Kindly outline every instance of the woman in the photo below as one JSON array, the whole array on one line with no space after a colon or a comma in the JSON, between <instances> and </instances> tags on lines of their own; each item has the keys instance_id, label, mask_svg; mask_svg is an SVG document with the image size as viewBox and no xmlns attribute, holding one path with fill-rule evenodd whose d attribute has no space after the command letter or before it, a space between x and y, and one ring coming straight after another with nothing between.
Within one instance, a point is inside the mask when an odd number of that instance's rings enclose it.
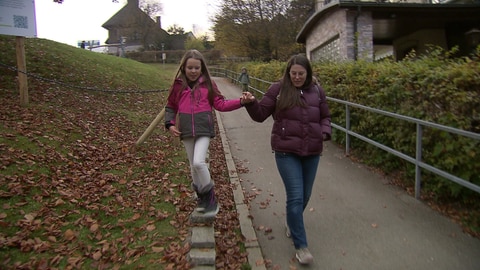
<instances>
[{"instance_id":1,"label":"woman","mask_svg":"<svg viewBox=\"0 0 480 270\"><path fill-rule=\"evenodd\" d=\"M313 257L308 249L308 245L304 223L303 214L310 198L320 158L323 148L323 142L331 138L331 124L329 111L324 90L315 82L311 65L308 59L301 55L296 55L289 60L284 74L281 80L271 85L261 101L256 101L250 93L245 93L242 99L253 101L245 107L253 121L262 122L272 115L274 121L271 134L271 146L274 152L277 168L284 184L286 192L287 236L292 238L296 251L296 257L300 264L309 264L313 262Z\"/></svg>"},{"instance_id":2,"label":"woman","mask_svg":"<svg viewBox=\"0 0 480 270\"><path fill-rule=\"evenodd\" d=\"M215 136L214 119L212 112L213 108L222 112L235 110L243 106L243 102L250 102L242 99L228 100L224 98L211 78L204 59L201 53L196 50L191 50L186 52L182 60L169 93L167 104L165 110L165 127L173 136L180 137L184 145L189 161L193 183L192 186L198 197L198 205L195 210L203 213L207 217L213 217L218 213L219 209L214 190L214 185L206 161L206 155L209 147L210 139Z\"/></svg>"}]
</instances>

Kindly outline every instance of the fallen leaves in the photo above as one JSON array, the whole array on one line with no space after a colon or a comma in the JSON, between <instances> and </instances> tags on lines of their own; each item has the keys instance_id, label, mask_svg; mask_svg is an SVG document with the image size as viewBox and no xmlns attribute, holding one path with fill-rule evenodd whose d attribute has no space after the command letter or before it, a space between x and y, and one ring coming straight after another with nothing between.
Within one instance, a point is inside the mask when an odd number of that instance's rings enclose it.
<instances>
[{"instance_id":1,"label":"fallen leaves","mask_svg":"<svg viewBox=\"0 0 480 270\"><path fill-rule=\"evenodd\" d=\"M72 241L76 236L76 234L73 230L69 229L67 229L64 233L64 239L68 241Z\"/></svg>"},{"instance_id":2,"label":"fallen leaves","mask_svg":"<svg viewBox=\"0 0 480 270\"><path fill-rule=\"evenodd\" d=\"M100 269L117 269L128 264L133 268L147 268L155 265L165 269L189 269L187 257L189 246L186 242L190 226L189 215L196 203L191 199L190 173L182 145L172 138L158 131L147 142L131 151L131 146L149 123L151 115L155 115L159 105L158 100L150 95L103 95L50 88L31 92L32 105L28 107L19 106L16 93L7 91L0 96L4 113L0 117L1 132L0 149L0 206L0 248L5 251L0 253L0 268L9 269L15 266L22 269L53 269L63 265L67 269L95 268ZM217 269L239 269L247 260L247 254L240 247L243 241L233 198L232 187L229 182L221 140L219 136L211 140L210 155L211 172L222 208L215 221L217 262ZM11 255L20 253L27 259L20 261Z\"/></svg>"}]
</instances>

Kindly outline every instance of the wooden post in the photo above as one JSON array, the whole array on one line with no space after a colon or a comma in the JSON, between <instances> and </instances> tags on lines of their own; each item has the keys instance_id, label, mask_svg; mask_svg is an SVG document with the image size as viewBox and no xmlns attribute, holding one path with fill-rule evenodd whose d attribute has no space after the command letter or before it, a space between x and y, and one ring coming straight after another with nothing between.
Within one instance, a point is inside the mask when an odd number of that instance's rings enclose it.
<instances>
[{"instance_id":1,"label":"wooden post","mask_svg":"<svg viewBox=\"0 0 480 270\"><path fill-rule=\"evenodd\" d=\"M137 141L136 144L137 146L144 142L150 136L154 130L158 125L163 118L164 120L165 113L165 109L164 107L161 111L152 122L142 135Z\"/></svg>"},{"instance_id":2,"label":"wooden post","mask_svg":"<svg viewBox=\"0 0 480 270\"><path fill-rule=\"evenodd\" d=\"M18 81L20 96L20 101L21 105L28 105L29 101L28 92L28 88L26 70L25 46L25 37L21 36L17 36L16 39L16 49L18 76Z\"/></svg>"}]
</instances>

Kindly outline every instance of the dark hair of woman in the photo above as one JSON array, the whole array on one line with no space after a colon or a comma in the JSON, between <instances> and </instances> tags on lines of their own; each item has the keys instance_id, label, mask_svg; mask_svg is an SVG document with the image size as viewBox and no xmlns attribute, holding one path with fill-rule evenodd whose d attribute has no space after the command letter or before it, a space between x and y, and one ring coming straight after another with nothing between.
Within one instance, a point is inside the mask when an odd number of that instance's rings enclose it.
<instances>
[{"instance_id":1,"label":"dark hair of woman","mask_svg":"<svg viewBox=\"0 0 480 270\"><path fill-rule=\"evenodd\" d=\"M285 72L281 80L280 79L281 87L280 93L276 105L276 110L282 110L291 108L297 106L305 106L305 105L301 98L300 91L293 85L291 76L290 71L293 65L299 65L306 69L307 73L305 82L301 89L307 88L312 84L313 80L313 71L309 60L305 56L301 55L296 55L291 57L287 63L287 68L286 66Z\"/></svg>"}]
</instances>

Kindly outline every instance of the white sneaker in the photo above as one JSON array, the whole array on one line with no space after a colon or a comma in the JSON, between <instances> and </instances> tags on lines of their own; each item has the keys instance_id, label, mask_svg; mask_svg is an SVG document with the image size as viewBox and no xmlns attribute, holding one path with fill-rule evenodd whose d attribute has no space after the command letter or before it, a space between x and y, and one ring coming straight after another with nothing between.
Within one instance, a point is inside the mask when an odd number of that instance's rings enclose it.
<instances>
[{"instance_id":1,"label":"white sneaker","mask_svg":"<svg viewBox=\"0 0 480 270\"><path fill-rule=\"evenodd\" d=\"M285 233L287 238L290 238L291 236L290 230L288 225L286 220L285 223Z\"/></svg>"},{"instance_id":2,"label":"white sneaker","mask_svg":"<svg viewBox=\"0 0 480 270\"><path fill-rule=\"evenodd\" d=\"M296 250L296 257L300 264L311 264L313 261L313 257L308 248L301 248Z\"/></svg>"}]
</instances>

